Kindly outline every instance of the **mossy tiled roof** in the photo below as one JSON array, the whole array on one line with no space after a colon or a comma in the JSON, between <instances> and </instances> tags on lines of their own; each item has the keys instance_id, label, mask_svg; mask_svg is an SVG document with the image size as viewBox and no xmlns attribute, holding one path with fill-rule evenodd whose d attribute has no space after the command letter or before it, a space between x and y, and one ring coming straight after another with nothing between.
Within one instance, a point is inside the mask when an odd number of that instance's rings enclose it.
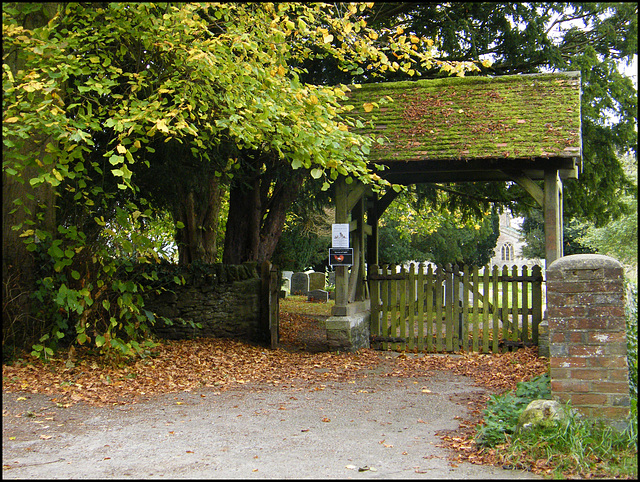
<instances>
[{"instance_id":1,"label":"mossy tiled roof","mask_svg":"<svg viewBox=\"0 0 640 482\"><path fill-rule=\"evenodd\" d=\"M374 144L369 158L370 162L383 162L391 167L397 162L498 159L516 164L521 160L533 161L541 159L572 159L577 162L581 157L580 76L577 72L522 75L492 77L455 77L442 79L364 84L350 93L350 103L354 105L353 117L363 121L373 120L373 129L368 123L358 132L371 133L389 139L383 144ZM394 100L366 113L364 104L377 102L387 95Z\"/></svg>"}]
</instances>

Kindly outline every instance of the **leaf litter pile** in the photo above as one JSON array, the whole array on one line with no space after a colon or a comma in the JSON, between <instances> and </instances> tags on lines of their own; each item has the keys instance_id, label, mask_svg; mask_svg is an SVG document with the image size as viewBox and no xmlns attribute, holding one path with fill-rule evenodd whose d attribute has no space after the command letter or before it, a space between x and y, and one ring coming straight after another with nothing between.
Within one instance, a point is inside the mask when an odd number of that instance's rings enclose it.
<instances>
[{"instance_id":1,"label":"leaf litter pile","mask_svg":"<svg viewBox=\"0 0 640 482\"><path fill-rule=\"evenodd\" d=\"M515 389L517 382L528 380L547 371L548 361L537 356L537 348L527 348L501 354L485 355L466 353L453 356L384 352L366 349L353 353L319 351L324 333L320 317L282 312L280 326L281 348L275 349L232 339L202 339L161 342L149 356L123 365L108 364L98 356L82 350L72 351L45 363L25 357L9 365L3 365L3 391L47 394L59 406L69 406L80 401L97 406L128 404L149 399L158 394L205 389L220 391L241 387L263 386L322 389L331 383L347 382L371 376L374 369L377 376L395 378L426 378L437 369L469 377L475 385L484 387L490 393L500 393ZM466 404L469 410L468 419L459 418L459 430L439 434L444 445L456 451L454 461L467 461L478 464L499 464L494 453L479 451L472 440L488 396L481 395L454 401Z\"/></svg>"}]
</instances>

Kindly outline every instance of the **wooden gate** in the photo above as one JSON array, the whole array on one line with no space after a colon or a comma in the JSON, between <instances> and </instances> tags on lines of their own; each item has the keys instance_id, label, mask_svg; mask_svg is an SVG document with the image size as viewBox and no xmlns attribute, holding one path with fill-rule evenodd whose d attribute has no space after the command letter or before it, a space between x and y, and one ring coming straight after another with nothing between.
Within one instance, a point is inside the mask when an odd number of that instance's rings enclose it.
<instances>
[{"instance_id":1,"label":"wooden gate","mask_svg":"<svg viewBox=\"0 0 640 482\"><path fill-rule=\"evenodd\" d=\"M261 298L261 306L260 311L261 315L260 330L263 339L269 343L271 348L277 348L280 339L279 332L279 299L281 283L280 282L281 278L277 267L268 261L264 261L261 267L261 277L262 281Z\"/></svg>"},{"instance_id":2,"label":"wooden gate","mask_svg":"<svg viewBox=\"0 0 640 482\"><path fill-rule=\"evenodd\" d=\"M525 265L519 274L517 266L513 266L510 271L506 264L501 270L496 266L482 269L465 267L462 271L456 266L447 265L443 267L416 265L412 263L408 270L403 267L374 265L370 267L368 278L371 297L371 344L372 348L434 352L456 352L460 350L486 353L504 351L527 345L538 345L538 326L542 318L542 272L540 266L534 266L530 273Z\"/></svg>"}]
</instances>

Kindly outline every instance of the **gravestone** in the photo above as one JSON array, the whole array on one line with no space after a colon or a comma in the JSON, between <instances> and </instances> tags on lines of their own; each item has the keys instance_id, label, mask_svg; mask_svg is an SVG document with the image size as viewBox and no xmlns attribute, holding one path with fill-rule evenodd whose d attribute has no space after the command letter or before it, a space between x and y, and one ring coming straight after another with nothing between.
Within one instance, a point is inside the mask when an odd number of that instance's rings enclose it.
<instances>
[{"instance_id":1,"label":"gravestone","mask_svg":"<svg viewBox=\"0 0 640 482\"><path fill-rule=\"evenodd\" d=\"M298 272L292 274L291 281L291 294L296 295L300 294L305 295L309 292L309 274L306 272Z\"/></svg>"},{"instance_id":2,"label":"gravestone","mask_svg":"<svg viewBox=\"0 0 640 482\"><path fill-rule=\"evenodd\" d=\"M320 272L310 272L309 275L309 290L324 290L325 286L325 274Z\"/></svg>"},{"instance_id":3,"label":"gravestone","mask_svg":"<svg viewBox=\"0 0 640 482\"><path fill-rule=\"evenodd\" d=\"M328 277L328 285L331 286L335 286L335 283L336 275L335 271L331 271L333 272L329 272Z\"/></svg>"},{"instance_id":4,"label":"gravestone","mask_svg":"<svg viewBox=\"0 0 640 482\"><path fill-rule=\"evenodd\" d=\"M314 301L327 302L329 298L329 293L324 290L318 289L316 290L312 290L308 292L308 301Z\"/></svg>"},{"instance_id":5,"label":"gravestone","mask_svg":"<svg viewBox=\"0 0 640 482\"><path fill-rule=\"evenodd\" d=\"M288 279L290 282L292 277L292 276L294 272L292 271L282 271L282 278L284 279Z\"/></svg>"},{"instance_id":6,"label":"gravestone","mask_svg":"<svg viewBox=\"0 0 640 482\"><path fill-rule=\"evenodd\" d=\"M285 291L290 292L291 288L291 280L288 278L283 278L281 286L282 291L283 290L287 290Z\"/></svg>"}]
</instances>

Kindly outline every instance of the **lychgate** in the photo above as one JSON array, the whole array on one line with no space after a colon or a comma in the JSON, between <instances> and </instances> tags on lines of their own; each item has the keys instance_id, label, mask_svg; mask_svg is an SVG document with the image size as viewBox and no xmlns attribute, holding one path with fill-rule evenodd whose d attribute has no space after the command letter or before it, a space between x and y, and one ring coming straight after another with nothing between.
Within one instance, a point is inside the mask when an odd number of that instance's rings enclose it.
<instances>
[{"instance_id":1,"label":"lychgate","mask_svg":"<svg viewBox=\"0 0 640 482\"><path fill-rule=\"evenodd\" d=\"M361 131L385 136L388 141L371 149L369 162L386 166L380 175L392 183L404 185L420 183L489 181L517 183L531 195L544 212L546 261L548 265L562 256L562 181L578 178L582 166L582 153L580 107L580 72L561 73L461 78L366 84L352 90L353 115L366 125ZM370 345L371 291L369 284L371 267L378 264L378 220L397 194L393 189L379 195L360 182L348 183L340 177L335 184L335 223L349 224L353 266L336 266L336 301L332 316L327 322L327 338L332 348L352 351ZM389 96L392 101L377 109L365 111L362 104Z\"/></svg>"}]
</instances>

